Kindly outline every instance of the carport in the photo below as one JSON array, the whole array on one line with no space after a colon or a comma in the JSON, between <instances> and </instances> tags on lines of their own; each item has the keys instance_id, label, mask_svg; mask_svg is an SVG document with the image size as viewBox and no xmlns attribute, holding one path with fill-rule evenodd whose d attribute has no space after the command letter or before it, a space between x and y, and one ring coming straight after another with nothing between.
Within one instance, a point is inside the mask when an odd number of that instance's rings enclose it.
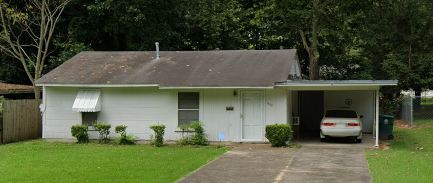
<instances>
[{"instance_id":1,"label":"carport","mask_svg":"<svg viewBox=\"0 0 433 183\"><path fill-rule=\"evenodd\" d=\"M311 136L318 137L320 126L320 121L324 113L327 109L339 107L347 107L355 109L359 115L365 116L362 118L363 124L363 133L371 133L375 139L375 147L378 147L378 139L377 137L379 132L377 127L379 119L379 90L381 86L393 86L397 85L397 80L322 80L315 81L303 80L301 81L289 81L280 83L276 83L276 87L286 87L287 93L287 105L289 123L295 127L300 137Z\"/></svg>"}]
</instances>

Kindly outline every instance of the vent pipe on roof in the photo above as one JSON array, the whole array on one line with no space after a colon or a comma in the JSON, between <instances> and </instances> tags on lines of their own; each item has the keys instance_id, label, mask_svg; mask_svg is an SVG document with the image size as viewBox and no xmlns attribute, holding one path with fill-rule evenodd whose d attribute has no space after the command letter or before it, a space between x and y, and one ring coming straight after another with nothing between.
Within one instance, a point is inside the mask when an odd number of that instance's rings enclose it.
<instances>
[{"instance_id":1,"label":"vent pipe on roof","mask_svg":"<svg viewBox=\"0 0 433 183\"><path fill-rule=\"evenodd\" d=\"M159 42L155 42L156 50L156 59L160 59L159 46Z\"/></svg>"}]
</instances>

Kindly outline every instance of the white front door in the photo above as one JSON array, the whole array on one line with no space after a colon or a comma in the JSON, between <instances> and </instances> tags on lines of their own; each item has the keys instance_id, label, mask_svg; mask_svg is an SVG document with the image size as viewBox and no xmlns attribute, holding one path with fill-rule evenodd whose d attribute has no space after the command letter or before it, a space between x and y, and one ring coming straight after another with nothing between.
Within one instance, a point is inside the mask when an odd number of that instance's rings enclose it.
<instances>
[{"instance_id":1,"label":"white front door","mask_svg":"<svg viewBox=\"0 0 433 183\"><path fill-rule=\"evenodd\" d=\"M242 119L242 140L247 141L262 141L263 121L263 92L255 91L248 91L246 92L242 92L242 115L241 113Z\"/></svg>"}]
</instances>

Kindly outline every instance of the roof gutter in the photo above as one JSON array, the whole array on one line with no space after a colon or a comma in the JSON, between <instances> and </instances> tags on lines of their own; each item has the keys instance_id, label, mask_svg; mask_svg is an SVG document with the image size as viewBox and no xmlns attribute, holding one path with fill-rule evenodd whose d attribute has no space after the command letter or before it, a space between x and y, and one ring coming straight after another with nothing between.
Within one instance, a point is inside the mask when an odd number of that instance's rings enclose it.
<instances>
[{"instance_id":1,"label":"roof gutter","mask_svg":"<svg viewBox=\"0 0 433 183\"><path fill-rule=\"evenodd\" d=\"M59 87L57 86L66 87L82 87L95 88L114 87L159 87L159 89L272 89L275 87L273 86L161 86L158 84L35 84L38 86L54 86Z\"/></svg>"},{"instance_id":2,"label":"roof gutter","mask_svg":"<svg viewBox=\"0 0 433 183\"><path fill-rule=\"evenodd\" d=\"M71 87L107 87L157 87L160 85L158 84L36 84L36 86L54 86Z\"/></svg>"},{"instance_id":3,"label":"roof gutter","mask_svg":"<svg viewBox=\"0 0 433 183\"><path fill-rule=\"evenodd\" d=\"M398 80L331 80L319 81L315 80L313 81L307 80L309 81L293 81L279 82L274 85L277 86L395 86L398 84Z\"/></svg>"},{"instance_id":4,"label":"roof gutter","mask_svg":"<svg viewBox=\"0 0 433 183\"><path fill-rule=\"evenodd\" d=\"M273 86L160 86L159 89L272 89L275 87Z\"/></svg>"}]
</instances>

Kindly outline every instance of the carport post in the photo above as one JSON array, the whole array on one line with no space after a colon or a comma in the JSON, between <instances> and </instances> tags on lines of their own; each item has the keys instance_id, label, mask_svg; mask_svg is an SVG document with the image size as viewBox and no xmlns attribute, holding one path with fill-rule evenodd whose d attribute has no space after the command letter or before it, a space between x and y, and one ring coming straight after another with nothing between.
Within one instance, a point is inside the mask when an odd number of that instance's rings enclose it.
<instances>
[{"instance_id":1,"label":"carport post","mask_svg":"<svg viewBox=\"0 0 433 183\"><path fill-rule=\"evenodd\" d=\"M375 92L375 96L376 100L375 105L376 106L375 109L375 116L376 128L375 143L375 147L378 147L379 145L379 140L378 142L379 138L378 139L379 135L379 91L378 88Z\"/></svg>"}]
</instances>

